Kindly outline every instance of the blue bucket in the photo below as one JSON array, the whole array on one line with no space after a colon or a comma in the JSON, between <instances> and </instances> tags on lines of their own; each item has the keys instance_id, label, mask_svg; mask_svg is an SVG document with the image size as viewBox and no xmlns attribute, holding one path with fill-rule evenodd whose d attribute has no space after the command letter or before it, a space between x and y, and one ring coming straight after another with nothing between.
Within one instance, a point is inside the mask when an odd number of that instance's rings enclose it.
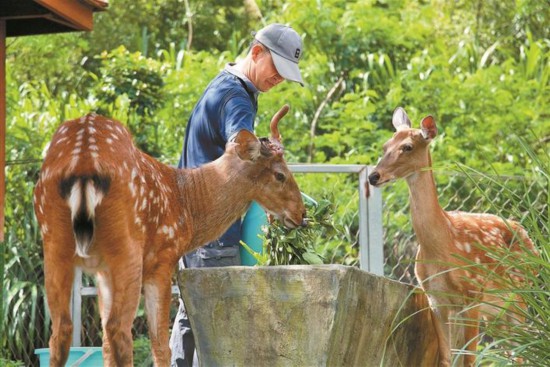
<instances>
[{"instance_id":1,"label":"blue bucket","mask_svg":"<svg viewBox=\"0 0 550 367\"><path fill-rule=\"evenodd\" d=\"M262 232L260 227L268 225L266 213L263 209L257 202L253 201L244 218L241 225L242 231L242 241L247 245L255 252L261 254L263 251L263 242L261 238ZM257 264L257 261L244 246L240 246L240 250L241 264L247 266L252 266ZM303 193L301 193L304 201L313 206L317 206L318 204L314 199Z\"/></svg>"},{"instance_id":2,"label":"blue bucket","mask_svg":"<svg viewBox=\"0 0 550 367\"><path fill-rule=\"evenodd\" d=\"M263 240L259 237L261 234L261 227L267 225L267 217L265 212L261 206L256 202L252 202L252 203L245 216L242 222L242 241L254 251L258 253L262 253L263 247ZM240 246L240 250L241 264L247 266L254 266L258 261L242 246Z\"/></svg>"},{"instance_id":3,"label":"blue bucket","mask_svg":"<svg viewBox=\"0 0 550 367\"><path fill-rule=\"evenodd\" d=\"M66 365L66 367L103 367L102 347L71 347ZM48 348L35 349L35 354L39 357L40 367L50 367L50 349Z\"/></svg>"}]
</instances>

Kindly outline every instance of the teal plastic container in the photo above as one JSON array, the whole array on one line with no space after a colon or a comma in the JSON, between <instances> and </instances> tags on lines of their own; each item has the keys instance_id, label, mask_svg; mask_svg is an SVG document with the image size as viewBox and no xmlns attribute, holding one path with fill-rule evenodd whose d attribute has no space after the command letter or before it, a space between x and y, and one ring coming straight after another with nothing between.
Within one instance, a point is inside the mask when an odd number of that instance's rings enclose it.
<instances>
[{"instance_id":1,"label":"teal plastic container","mask_svg":"<svg viewBox=\"0 0 550 367\"><path fill-rule=\"evenodd\" d=\"M263 251L263 242L261 238L262 234L261 227L268 225L267 216L264 210L257 202L253 201L242 222L241 226L242 230L241 231L242 241L250 247L254 251L261 254ZM257 264L256 260L247 250L244 246L240 246L240 250L241 264L247 266L252 266ZM304 201L312 206L316 206L318 205L316 201L308 195L301 193Z\"/></svg>"},{"instance_id":2,"label":"teal plastic container","mask_svg":"<svg viewBox=\"0 0 550 367\"><path fill-rule=\"evenodd\" d=\"M101 347L71 347L66 365L66 367L76 366L81 367L102 367L104 366L103 362L102 349ZM50 349L48 348L35 349L35 354L39 357L40 367L50 367Z\"/></svg>"},{"instance_id":3,"label":"teal plastic container","mask_svg":"<svg viewBox=\"0 0 550 367\"><path fill-rule=\"evenodd\" d=\"M241 225L241 240L257 253L262 253L263 249L263 240L258 236L261 236L261 227L267 225L267 217L265 211L257 202L253 201L244 218ZM241 265L250 266L256 265L257 261L243 246L240 246Z\"/></svg>"}]
</instances>

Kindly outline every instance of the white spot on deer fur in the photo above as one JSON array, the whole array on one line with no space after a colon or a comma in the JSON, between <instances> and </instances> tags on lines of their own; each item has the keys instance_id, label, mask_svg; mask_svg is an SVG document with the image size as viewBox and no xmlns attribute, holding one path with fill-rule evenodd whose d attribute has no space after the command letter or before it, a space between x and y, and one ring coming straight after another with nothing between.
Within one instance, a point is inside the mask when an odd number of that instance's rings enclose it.
<instances>
[{"instance_id":1,"label":"white spot on deer fur","mask_svg":"<svg viewBox=\"0 0 550 367\"><path fill-rule=\"evenodd\" d=\"M43 181L45 181L49 179L50 173L49 168L47 168L41 173L41 177Z\"/></svg>"},{"instance_id":2,"label":"white spot on deer fur","mask_svg":"<svg viewBox=\"0 0 550 367\"><path fill-rule=\"evenodd\" d=\"M59 135L63 135L67 132L68 128L66 125L62 125L64 126L61 126L58 132ZM63 138L63 139L67 139L65 138L67 137Z\"/></svg>"},{"instance_id":3,"label":"white spot on deer fur","mask_svg":"<svg viewBox=\"0 0 550 367\"><path fill-rule=\"evenodd\" d=\"M107 138L106 141L108 144L112 144L113 140L111 138Z\"/></svg>"},{"instance_id":4,"label":"white spot on deer fur","mask_svg":"<svg viewBox=\"0 0 550 367\"><path fill-rule=\"evenodd\" d=\"M141 218L138 216L136 216L135 223L137 225L141 225L142 223Z\"/></svg>"},{"instance_id":5,"label":"white spot on deer fur","mask_svg":"<svg viewBox=\"0 0 550 367\"><path fill-rule=\"evenodd\" d=\"M79 148L75 148L72 152L73 155L79 155L81 153L81 149Z\"/></svg>"},{"instance_id":6,"label":"white spot on deer fur","mask_svg":"<svg viewBox=\"0 0 550 367\"><path fill-rule=\"evenodd\" d=\"M111 134L110 136L115 140L120 140L118 136L116 134L112 133Z\"/></svg>"},{"instance_id":7,"label":"white spot on deer fur","mask_svg":"<svg viewBox=\"0 0 550 367\"><path fill-rule=\"evenodd\" d=\"M92 134L96 133L96 129L94 127L90 126L88 126L88 131L91 135Z\"/></svg>"},{"instance_id":8,"label":"white spot on deer fur","mask_svg":"<svg viewBox=\"0 0 550 367\"><path fill-rule=\"evenodd\" d=\"M174 238L174 229L173 227L169 227L168 230L169 231L168 234L168 238L170 239Z\"/></svg>"},{"instance_id":9,"label":"white spot on deer fur","mask_svg":"<svg viewBox=\"0 0 550 367\"><path fill-rule=\"evenodd\" d=\"M463 246L460 242L456 242L455 245L456 248L461 251L464 251L464 247Z\"/></svg>"},{"instance_id":10,"label":"white spot on deer fur","mask_svg":"<svg viewBox=\"0 0 550 367\"><path fill-rule=\"evenodd\" d=\"M135 186L133 182L131 181L129 184L129 188L131 192L133 198L134 196L135 198L136 193Z\"/></svg>"},{"instance_id":11,"label":"white spot on deer fur","mask_svg":"<svg viewBox=\"0 0 550 367\"><path fill-rule=\"evenodd\" d=\"M141 206L140 210L144 210L147 204L147 198L144 198Z\"/></svg>"},{"instance_id":12,"label":"white spot on deer fur","mask_svg":"<svg viewBox=\"0 0 550 367\"><path fill-rule=\"evenodd\" d=\"M99 156L97 152L92 152L90 153L93 158L98 158L98 156Z\"/></svg>"},{"instance_id":13,"label":"white spot on deer fur","mask_svg":"<svg viewBox=\"0 0 550 367\"><path fill-rule=\"evenodd\" d=\"M92 145L89 146L89 150L96 151L100 150L99 149L97 145L92 144Z\"/></svg>"},{"instance_id":14,"label":"white spot on deer fur","mask_svg":"<svg viewBox=\"0 0 550 367\"><path fill-rule=\"evenodd\" d=\"M47 225L48 224L44 224L41 226L41 230L42 234L44 234L48 233L49 229Z\"/></svg>"},{"instance_id":15,"label":"white spot on deer fur","mask_svg":"<svg viewBox=\"0 0 550 367\"><path fill-rule=\"evenodd\" d=\"M133 168L131 174L131 180L134 180L136 178L137 174L137 172L135 168Z\"/></svg>"},{"instance_id":16,"label":"white spot on deer fur","mask_svg":"<svg viewBox=\"0 0 550 367\"><path fill-rule=\"evenodd\" d=\"M90 137L89 140L89 141L91 144L95 144L96 143L96 139L94 137Z\"/></svg>"},{"instance_id":17,"label":"white spot on deer fur","mask_svg":"<svg viewBox=\"0 0 550 367\"><path fill-rule=\"evenodd\" d=\"M160 303L158 287L156 285L149 283L145 283L143 286L145 298L145 307L149 324L149 332L152 337L156 339L158 328L158 307Z\"/></svg>"},{"instance_id":18,"label":"white spot on deer fur","mask_svg":"<svg viewBox=\"0 0 550 367\"><path fill-rule=\"evenodd\" d=\"M471 247L469 243L464 243L464 249L466 253L470 253L471 251Z\"/></svg>"},{"instance_id":19,"label":"white spot on deer fur","mask_svg":"<svg viewBox=\"0 0 550 367\"><path fill-rule=\"evenodd\" d=\"M112 289L109 278L103 273L98 273L96 279L97 279L98 287L103 306L101 314L101 320L103 328L105 328L111 312L112 302Z\"/></svg>"}]
</instances>

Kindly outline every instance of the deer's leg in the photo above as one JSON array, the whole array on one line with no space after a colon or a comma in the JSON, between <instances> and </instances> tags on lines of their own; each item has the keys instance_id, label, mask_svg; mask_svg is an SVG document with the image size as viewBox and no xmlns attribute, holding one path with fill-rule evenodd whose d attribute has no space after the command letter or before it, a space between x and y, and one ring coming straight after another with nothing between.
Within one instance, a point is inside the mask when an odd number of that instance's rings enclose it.
<instances>
[{"instance_id":1,"label":"deer's leg","mask_svg":"<svg viewBox=\"0 0 550 367\"><path fill-rule=\"evenodd\" d=\"M108 357L104 359L107 366L133 366L133 353L132 328L133 322L139 303L141 292L141 281L142 275L141 256L137 250L132 253L123 252L118 256L113 256L107 260L109 273L101 289L102 299L102 323L104 331L104 348ZM140 247L136 244L134 248Z\"/></svg>"},{"instance_id":2,"label":"deer's leg","mask_svg":"<svg viewBox=\"0 0 550 367\"><path fill-rule=\"evenodd\" d=\"M147 318L154 362L155 366L161 367L170 366L171 354L169 346L169 316L171 297L171 281L172 273L174 268L168 260L155 268L154 272L145 272L144 285L145 307Z\"/></svg>"},{"instance_id":3,"label":"deer's leg","mask_svg":"<svg viewBox=\"0 0 550 367\"><path fill-rule=\"evenodd\" d=\"M102 271L97 273L96 281L97 280L98 299L100 315L102 323L103 333L103 356L106 366L114 366L116 365L114 357L107 333L105 332L106 328L106 324L110 314L112 305L112 289L111 276L109 271Z\"/></svg>"},{"instance_id":4,"label":"deer's leg","mask_svg":"<svg viewBox=\"0 0 550 367\"><path fill-rule=\"evenodd\" d=\"M445 303L439 302L433 298L429 297L432 309L433 323L435 331L437 336L439 349L439 367L450 367L451 365L450 331L449 322L449 310Z\"/></svg>"},{"instance_id":5,"label":"deer's leg","mask_svg":"<svg viewBox=\"0 0 550 367\"><path fill-rule=\"evenodd\" d=\"M469 353L464 356L464 366L470 367L475 365L476 358L474 354L477 348L479 335L479 323L480 315L479 308L475 306L468 309L463 312L464 318L464 336L466 345L466 349Z\"/></svg>"},{"instance_id":6,"label":"deer's leg","mask_svg":"<svg viewBox=\"0 0 550 367\"><path fill-rule=\"evenodd\" d=\"M74 254L74 247L67 245L68 251L63 246L63 239L59 238L53 239L44 238L45 285L47 297L52 323L52 334L49 341L50 355L50 365L53 367L64 366L67 359L71 342L73 327L70 312L70 303L72 287L74 276L74 266L73 262Z\"/></svg>"}]
</instances>

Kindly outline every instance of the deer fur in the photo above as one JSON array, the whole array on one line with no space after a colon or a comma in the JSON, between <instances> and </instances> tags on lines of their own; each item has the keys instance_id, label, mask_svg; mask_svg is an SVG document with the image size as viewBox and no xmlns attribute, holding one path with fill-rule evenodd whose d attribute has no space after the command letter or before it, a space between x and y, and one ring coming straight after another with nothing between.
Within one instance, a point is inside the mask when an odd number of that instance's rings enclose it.
<instances>
[{"instance_id":1,"label":"deer fur","mask_svg":"<svg viewBox=\"0 0 550 367\"><path fill-rule=\"evenodd\" d=\"M484 248L498 247L510 249L518 254L518 260L525 251L537 253L525 230L517 222L489 214L478 214L459 211L443 211L438 201L429 148L430 143L437 134L437 127L432 116L427 116L422 120L420 129L413 129L406 113L402 108L397 108L393 115L393 124L397 131L384 145L384 155L369 177L372 186L380 186L403 177L409 186L412 223L419 244L415 266L416 277L427 295L434 315L434 326L438 337L440 366L451 366L450 316L459 311L465 320L463 337L468 351L473 352L477 349L479 330L479 319L484 318L493 318L508 308L506 315L511 322L522 323L521 311L525 306L521 298L514 294L507 299L499 295L492 295L487 291L503 289L505 285L498 281L507 271L514 285L524 282L522 275L501 267L495 259L485 252ZM472 352L464 356L464 366L473 366L475 359Z\"/></svg>"},{"instance_id":2,"label":"deer fur","mask_svg":"<svg viewBox=\"0 0 550 367\"><path fill-rule=\"evenodd\" d=\"M242 129L227 146L224 155L215 161L195 169L176 169L159 162L136 148L128 131L121 123L95 114L63 123L54 134L43 163L34 194L34 205L43 240L46 293L52 321L52 333L49 344L51 352L51 366L63 366L68 357L72 328L69 306L75 266L96 275L103 332L103 351L106 366L133 366L132 327L142 289L145 297L145 306L155 366L170 366L168 339L172 275L179 258L184 254L217 238L245 212L253 199L289 228L305 225L305 210L299 189L284 160L278 136L272 141L257 138L253 133Z\"/></svg>"}]
</instances>

